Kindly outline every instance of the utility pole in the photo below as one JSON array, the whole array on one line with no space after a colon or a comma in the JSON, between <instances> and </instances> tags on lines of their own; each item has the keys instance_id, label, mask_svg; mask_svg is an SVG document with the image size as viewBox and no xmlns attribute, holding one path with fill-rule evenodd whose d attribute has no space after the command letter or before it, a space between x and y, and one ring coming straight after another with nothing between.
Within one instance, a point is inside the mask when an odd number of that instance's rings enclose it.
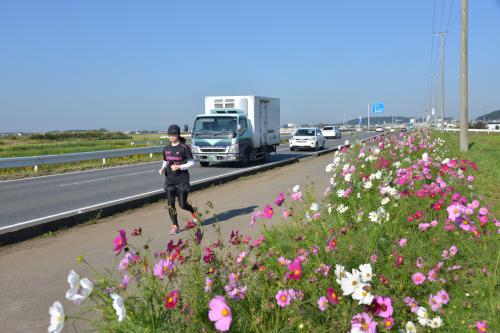
<instances>
[{"instance_id":1,"label":"utility pole","mask_svg":"<svg viewBox=\"0 0 500 333\"><path fill-rule=\"evenodd\" d=\"M368 131L370 127L370 103L368 103L368 111L367 124L368 129L367 127Z\"/></svg>"},{"instance_id":2,"label":"utility pole","mask_svg":"<svg viewBox=\"0 0 500 333\"><path fill-rule=\"evenodd\" d=\"M460 100L460 151L468 151L468 0L462 0L461 21L461 50L460 81L461 96Z\"/></svg>"},{"instance_id":3,"label":"utility pole","mask_svg":"<svg viewBox=\"0 0 500 333\"><path fill-rule=\"evenodd\" d=\"M445 43L444 45L445 36L446 32L440 32L439 35L441 39L441 132L445 131L444 130L444 49Z\"/></svg>"},{"instance_id":4,"label":"utility pole","mask_svg":"<svg viewBox=\"0 0 500 333\"><path fill-rule=\"evenodd\" d=\"M437 103L438 97L437 93L438 89L437 86L437 75L435 75L433 76L434 82L434 125L436 129L437 127L438 111L438 107Z\"/></svg>"}]
</instances>

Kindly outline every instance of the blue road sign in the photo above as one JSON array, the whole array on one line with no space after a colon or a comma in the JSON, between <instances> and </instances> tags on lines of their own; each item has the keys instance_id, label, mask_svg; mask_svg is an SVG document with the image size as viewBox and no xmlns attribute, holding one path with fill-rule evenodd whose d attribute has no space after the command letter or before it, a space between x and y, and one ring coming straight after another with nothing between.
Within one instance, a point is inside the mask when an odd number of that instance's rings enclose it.
<instances>
[{"instance_id":1,"label":"blue road sign","mask_svg":"<svg viewBox=\"0 0 500 333\"><path fill-rule=\"evenodd\" d=\"M384 103L373 103L372 106L372 113L383 113L384 111Z\"/></svg>"}]
</instances>

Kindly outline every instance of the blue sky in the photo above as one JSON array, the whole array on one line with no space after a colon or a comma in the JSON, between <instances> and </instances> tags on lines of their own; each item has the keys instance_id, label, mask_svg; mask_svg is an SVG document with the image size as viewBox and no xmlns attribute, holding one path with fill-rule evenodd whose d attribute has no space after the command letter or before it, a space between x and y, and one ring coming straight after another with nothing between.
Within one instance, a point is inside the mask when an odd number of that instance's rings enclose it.
<instances>
[{"instance_id":1,"label":"blue sky","mask_svg":"<svg viewBox=\"0 0 500 333\"><path fill-rule=\"evenodd\" d=\"M422 115L427 102L433 26L436 32L448 28L445 59L445 111L448 116L459 116L459 56L460 0L384 1L236 1L52 1L4 1L0 5L0 132L106 128L111 129L166 129L170 123L192 124L195 115L203 111L204 95L262 95L281 98L281 122L334 122L366 115L367 103L382 100L385 104L385 115ZM500 0L469 1L469 110L471 118L488 111L500 109ZM437 38L434 44L434 54L437 49Z\"/></svg>"}]
</instances>

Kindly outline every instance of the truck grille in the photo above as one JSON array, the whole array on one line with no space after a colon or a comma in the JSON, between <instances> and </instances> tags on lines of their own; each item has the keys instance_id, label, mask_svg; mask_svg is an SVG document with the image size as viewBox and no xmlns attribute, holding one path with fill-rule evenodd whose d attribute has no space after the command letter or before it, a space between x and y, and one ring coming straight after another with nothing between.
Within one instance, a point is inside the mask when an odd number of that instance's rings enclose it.
<instances>
[{"instance_id":1,"label":"truck grille","mask_svg":"<svg viewBox=\"0 0 500 333\"><path fill-rule=\"evenodd\" d=\"M200 148L201 152L225 152L226 150L225 146L220 148Z\"/></svg>"}]
</instances>

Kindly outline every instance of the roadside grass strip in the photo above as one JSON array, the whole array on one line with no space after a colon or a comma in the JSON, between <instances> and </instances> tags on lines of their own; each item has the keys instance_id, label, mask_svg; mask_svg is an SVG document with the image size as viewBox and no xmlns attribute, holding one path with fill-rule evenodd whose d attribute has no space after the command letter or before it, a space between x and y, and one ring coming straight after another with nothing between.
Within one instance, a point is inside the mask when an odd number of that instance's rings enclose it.
<instances>
[{"instance_id":1,"label":"roadside grass strip","mask_svg":"<svg viewBox=\"0 0 500 333\"><path fill-rule=\"evenodd\" d=\"M58 332L80 320L99 332L387 332L498 332L500 328L500 271L499 221L494 217L494 210L476 183L482 172L482 163L459 157L448 150L446 141L425 131L388 135L365 144L355 143L333 154L333 160L325 168L330 180L318 198L314 187L301 188L290 183L291 190L276 189L276 201L264 204L249 220L250 226L260 225L263 234L252 239L239 230L233 230L230 235L222 235L216 222L218 241L205 243L204 230L212 227L193 223L187 239L172 240L162 249L149 249L148 240L143 238L140 222L135 230L121 230L115 235L110 235L110 248L116 255L116 262L107 270L90 277L79 277L77 268L69 273L66 300L54 302L50 308L50 332ZM66 301L81 304L77 314L65 314L63 305ZM209 207L196 217L201 222L213 207ZM77 265L93 265L80 256Z\"/></svg>"}]
</instances>

